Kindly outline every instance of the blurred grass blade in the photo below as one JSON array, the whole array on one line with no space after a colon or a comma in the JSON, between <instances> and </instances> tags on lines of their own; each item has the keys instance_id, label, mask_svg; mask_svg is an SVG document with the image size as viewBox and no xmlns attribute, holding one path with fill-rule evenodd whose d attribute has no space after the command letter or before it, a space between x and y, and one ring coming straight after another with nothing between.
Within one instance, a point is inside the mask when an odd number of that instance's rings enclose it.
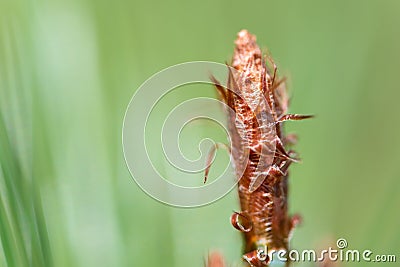
<instances>
[{"instance_id":1,"label":"blurred grass blade","mask_svg":"<svg viewBox=\"0 0 400 267\"><path fill-rule=\"evenodd\" d=\"M32 163L32 108L31 89L34 85L31 71L29 58L25 57L27 53L22 45L26 43L25 38L20 27L12 19L4 21L1 29L0 58L1 65L0 70L0 164L0 235L6 266L51 266L51 256L42 206L39 183L33 180Z\"/></svg>"}]
</instances>

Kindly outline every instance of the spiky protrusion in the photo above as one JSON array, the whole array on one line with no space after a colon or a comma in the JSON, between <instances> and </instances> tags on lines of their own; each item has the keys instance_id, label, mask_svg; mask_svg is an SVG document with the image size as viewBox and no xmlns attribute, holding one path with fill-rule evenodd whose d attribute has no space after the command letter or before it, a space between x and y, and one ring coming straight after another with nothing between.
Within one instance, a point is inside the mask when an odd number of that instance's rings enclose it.
<instances>
[{"instance_id":1,"label":"spiky protrusion","mask_svg":"<svg viewBox=\"0 0 400 267\"><path fill-rule=\"evenodd\" d=\"M291 231L297 218L293 221L288 214L287 198L288 190L288 169L291 163L295 161L294 152L285 150L286 142L291 139L285 137L282 130L282 122L289 120L299 120L312 117L294 114L286 114L289 104L284 79L279 80L276 73L277 69L271 58L264 57L256 42L256 37L244 29L238 33L235 50L231 65L236 71L230 71L227 87L231 90L225 89L214 79L219 95L226 104L235 111L228 119L229 130L232 142L232 154L236 170L243 168L245 173L236 172L240 179L238 187L241 208L241 212L231 218L238 220L245 218L252 227L243 231L245 239L245 253L244 257L251 266L268 266L271 252L283 249L287 250ZM248 150L248 160L245 166L240 166L245 154L244 149ZM259 251L265 249L266 258L259 258ZM240 229L238 221L231 221L235 228ZM267 66L266 61L270 62L271 68Z\"/></svg>"}]
</instances>

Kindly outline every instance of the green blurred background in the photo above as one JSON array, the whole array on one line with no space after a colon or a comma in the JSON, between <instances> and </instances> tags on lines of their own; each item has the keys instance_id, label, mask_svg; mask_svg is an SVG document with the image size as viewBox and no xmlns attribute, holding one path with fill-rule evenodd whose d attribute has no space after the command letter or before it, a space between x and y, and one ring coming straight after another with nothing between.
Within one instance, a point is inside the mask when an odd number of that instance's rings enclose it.
<instances>
[{"instance_id":1,"label":"green blurred background","mask_svg":"<svg viewBox=\"0 0 400 267\"><path fill-rule=\"evenodd\" d=\"M282 73L288 76L292 99L291 112L317 114L316 120L288 124L286 129L297 133L301 139L296 147L304 161L292 167L290 186L290 210L301 214L304 220L303 225L297 229L292 240L292 247L300 249L323 248L334 245L338 237L346 238L351 249L370 249L376 254L396 254L399 261L400 233L399 226L400 182L399 156L400 142L399 110L400 30L400 2L395 0L275 1L117 1L71 0L1 1L0 7L0 266L202 266L208 251L216 249L222 252L230 266L240 266L241 236L229 223L229 215L239 207L235 191L213 204L198 209L183 209L166 206L147 196L131 178L124 162L121 144L122 120L129 100L136 89L151 75L171 65L193 60L228 61L233 53L233 42L239 29L245 28L257 35L259 45L269 48ZM197 127L192 136L207 134L214 127ZM343 263L339 266L365 266L367 263ZM399 263L384 263L377 266L397 266ZM166 164L161 155L158 159L160 165ZM307 262L295 266L314 266ZM214 96L209 87L205 94Z\"/></svg>"}]
</instances>

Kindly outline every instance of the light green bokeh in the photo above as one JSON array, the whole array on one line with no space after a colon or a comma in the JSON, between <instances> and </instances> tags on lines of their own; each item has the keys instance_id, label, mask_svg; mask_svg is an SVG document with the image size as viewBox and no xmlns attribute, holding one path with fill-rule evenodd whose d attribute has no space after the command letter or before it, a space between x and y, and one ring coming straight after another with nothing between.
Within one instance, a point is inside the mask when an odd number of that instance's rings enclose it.
<instances>
[{"instance_id":1,"label":"light green bokeh","mask_svg":"<svg viewBox=\"0 0 400 267\"><path fill-rule=\"evenodd\" d=\"M352 249L368 249L381 254L396 254L399 261L400 233L399 229L400 175L398 152L400 148L399 104L400 36L400 2L395 0L279 1L112 1L40 1L2 0L0 7L0 266L202 266L208 251L216 249L222 251L231 266L240 266L241 236L229 224L229 215L239 207L235 191L214 204L196 209L182 209L169 207L154 200L141 191L130 176L124 162L121 144L121 128L125 109L133 93L148 77L168 66L193 60L229 61L233 51L233 40L240 29L245 28L257 35L259 44L271 51L281 73L289 77L292 112L317 114L315 120L288 123L287 129L299 135L298 151L304 161L292 167L290 185L290 210L301 214L305 222L295 232L291 247L302 249L333 247L337 238L344 236ZM216 130L196 127L192 137L196 140ZM367 263L343 263L339 266L365 266ZM161 156L156 161L161 170L165 161ZM387 262L378 266L397 266ZM213 97L211 90L205 93Z\"/></svg>"}]
</instances>

